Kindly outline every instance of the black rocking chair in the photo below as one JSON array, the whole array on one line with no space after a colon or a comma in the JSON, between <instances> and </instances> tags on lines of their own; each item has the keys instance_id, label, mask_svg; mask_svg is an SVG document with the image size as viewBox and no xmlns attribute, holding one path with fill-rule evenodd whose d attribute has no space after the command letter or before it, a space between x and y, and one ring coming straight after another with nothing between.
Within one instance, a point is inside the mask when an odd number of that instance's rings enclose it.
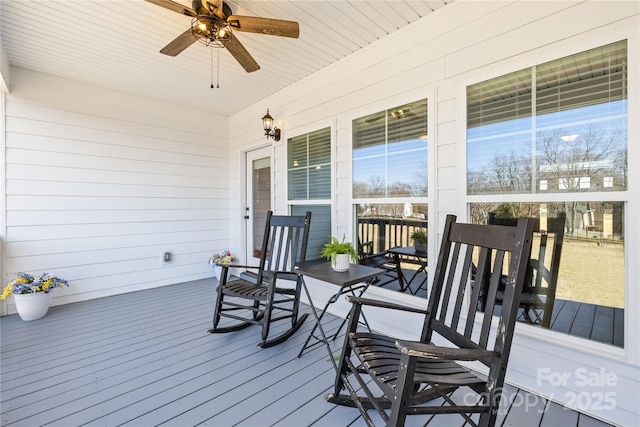
<instances>
[{"instance_id":1,"label":"black rocking chair","mask_svg":"<svg viewBox=\"0 0 640 427\"><path fill-rule=\"evenodd\" d=\"M353 305L333 392L325 396L329 402L358 408L367 424L373 427L374 423L366 410L375 409L388 426L403 426L407 415L461 414L470 425L493 426L495 422L514 331L516 315L532 244L533 220L521 219L516 227L465 224L455 223L455 217L450 214L447 218L430 297L426 310L387 303L383 301L349 297ZM372 332L358 331L358 320L365 306L398 310L424 315L423 327L419 341L407 341ZM489 277L488 293L494 296L498 289L507 252L511 254L508 266L508 278L500 316L491 316L492 310L476 313L480 286L473 286L470 282L471 267L475 257L479 257L477 278ZM486 378L457 362L480 362L487 371ZM461 399L450 394L456 390L469 393ZM488 267L492 272L486 276L483 270ZM490 305L496 298L488 298ZM344 388L349 393L341 394Z\"/></svg>"},{"instance_id":2,"label":"black rocking chair","mask_svg":"<svg viewBox=\"0 0 640 427\"><path fill-rule=\"evenodd\" d=\"M560 212L557 218L546 218L546 228L541 230L540 219L534 219L534 236L538 236L539 241L537 258L531 257L530 264L519 305L518 319L529 324L540 325L546 328L550 328L555 300L566 221L566 212ZM516 218L502 218L496 217L495 213L489 213L489 224L514 226L518 223ZM496 293L496 305L501 305L503 297L502 288ZM553 244L548 243L551 236ZM546 263L549 257L550 262Z\"/></svg>"},{"instance_id":3,"label":"black rocking chair","mask_svg":"<svg viewBox=\"0 0 640 427\"><path fill-rule=\"evenodd\" d=\"M308 241L311 213L307 212L305 216L276 216L269 210L267 218L260 259L258 266L236 265L227 265L223 266L219 285L217 289L217 298L213 318L213 328L207 332L214 333L225 333L243 329L253 324L262 325L262 341L258 347L266 348L279 344L295 334L309 314L298 317L298 312L301 289L301 279L294 269L304 263ZM241 280L228 281L228 270L232 267L258 270L254 281ZM291 327L283 333L268 340L270 327L273 322L291 318ZM232 318L236 323L219 326L221 317Z\"/></svg>"}]
</instances>

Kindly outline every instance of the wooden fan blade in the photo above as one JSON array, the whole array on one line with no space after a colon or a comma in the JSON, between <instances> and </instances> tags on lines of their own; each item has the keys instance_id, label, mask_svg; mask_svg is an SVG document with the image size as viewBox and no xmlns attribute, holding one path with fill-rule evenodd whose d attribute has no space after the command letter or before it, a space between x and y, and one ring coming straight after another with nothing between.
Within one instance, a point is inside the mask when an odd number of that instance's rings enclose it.
<instances>
[{"instance_id":1,"label":"wooden fan blade","mask_svg":"<svg viewBox=\"0 0 640 427\"><path fill-rule=\"evenodd\" d=\"M246 16L232 15L227 18L227 22L234 30L287 37L295 38L299 38L299 26L297 22L283 20Z\"/></svg>"},{"instance_id":2,"label":"wooden fan blade","mask_svg":"<svg viewBox=\"0 0 640 427\"><path fill-rule=\"evenodd\" d=\"M256 71L260 69L260 67L254 59L240 42L233 34L234 33L229 33L230 37L228 39L222 40L225 46L234 57L240 64L248 73Z\"/></svg>"},{"instance_id":3,"label":"wooden fan blade","mask_svg":"<svg viewBox=\"0 0 640 427\"><path fill-rule=\"evenodd\" d=\"M179 13L190 17L194 17L198 14L192 9L176 2L169 0L145 0L151 3Z\"/></svg>"},{"instance_id":4,"label":"wooden fan blade","mask_svg":"<svg viewBox=\"0 0 640 427\"><path fill-rule=\"evenodd\" d=\"M202 36L193 35L191 28L187 30L163 48L160 52L166 55L172 56L176 56L192 44Z\"/></svg>"}]
</instances>

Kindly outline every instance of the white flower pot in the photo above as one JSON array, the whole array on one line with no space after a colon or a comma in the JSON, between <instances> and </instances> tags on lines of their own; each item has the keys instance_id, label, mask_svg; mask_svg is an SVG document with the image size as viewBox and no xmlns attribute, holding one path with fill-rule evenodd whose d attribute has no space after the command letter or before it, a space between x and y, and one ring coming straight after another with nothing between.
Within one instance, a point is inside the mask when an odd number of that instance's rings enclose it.
<instances>
[{"instance_id":1,"label":"white flower pot","mask_svg":"<svg viewBox=\"0 0 640 427\"><path fill-rule=\"evenodd\" d=\"M350 255L348 254L336 254L335 258L335 262L332 262L332 267L335 271L342 272L347 271L349 270L350 262Z\"/></svg>"},{"instance_id":2,"label":"white flower pot","mask_svg":"<svg viewBox=\"0 0 640 427\"><path fill-rule=\"evenodd\" d=\"M214 277L219 280L221 279L222 273L222 266L216 265L214 265Z\"/></svg>"},{"instance_id":3,"label":"white flower pot","mask_svg":"<svg viewBox=\"0 0 640 427\"><path fill-rule=\"evenodd\" d=\"M51 301L51 293L39 292L29 294L14 294L14 298L17 311L22 320L27 321L35 320L43 317L47 314Z\"/></svg>"}]
</instances>

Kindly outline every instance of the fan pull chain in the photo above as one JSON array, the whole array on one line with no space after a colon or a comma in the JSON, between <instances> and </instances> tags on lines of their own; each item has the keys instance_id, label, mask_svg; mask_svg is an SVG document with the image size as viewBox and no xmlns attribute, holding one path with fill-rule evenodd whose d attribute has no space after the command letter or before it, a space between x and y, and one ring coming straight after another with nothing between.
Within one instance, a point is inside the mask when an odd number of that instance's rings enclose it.
<instances>
[{"instance_id":1,"label":"fan pull chain","mask_svg":"<svg viewBox=\"0 0 640 427\"><path fill-rule=\"evenodd\" d=\"M216 85L215 88L219 88L219 81L220 53L220 49L217 49L218 53L217 62L216 81ZM210 88L212 89L214 88L213 79L213 49L212 47L210 52L211 62L211 81Z\"/></svg>"},{"instance_id":2,"label":"fan pull chain","mask_svg":"<svg viewBox=\"0 0 640 427\"><path fill-rule=\"evenodd\" d=\"M211 81L211 85L210 86L212 90L214 88L213 81L213 48L210 48L210 67Z\"/></svg>"},{"instance_id":3,"label":"fan pull chain","mask_svg":"<svg viewBox=\"0 0 640 427\"><path fill-rule=\"evenodd\" d=\"M216 75L217 81L216 88L219 88L219 84L220 68L220 48L217 49L218 54L217 61L217 71Z\"/></svg>"}]
</instances>

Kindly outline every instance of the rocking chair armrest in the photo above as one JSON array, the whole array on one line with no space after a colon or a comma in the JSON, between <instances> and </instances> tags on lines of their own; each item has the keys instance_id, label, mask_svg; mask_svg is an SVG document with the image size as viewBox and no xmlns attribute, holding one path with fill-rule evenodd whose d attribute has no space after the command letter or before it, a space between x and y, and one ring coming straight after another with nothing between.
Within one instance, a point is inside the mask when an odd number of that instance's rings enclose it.
<instances>
[{"instance_id":1,"label":"rocking chair armrest","mask_svg":"<svg viewBox=\"0 0 640 427\"><path fill-rule=\"evenodd\" d=\"M397 340L396 347L404 354L411 356L416 356L421 358L437 360L481 361L487 362L496 357L499 356L499 352L481 349L475 349L443 347L432 344L413 341Z\"/></svg>"},{"instance_id":2,"label":"rocking chair armrest","mask_svg":"<svg viewBox=\"0 0 640 427\"><path fill-rule=\"evenodd\" d=\"M402 305L379 300L372 299L353 296L348 294L346 297L347 301L353 304L363 305L390 309L416 313L421 314L426 314L426 310L421 309Z\"/></svg>"},{"instance_id":3,"label":"rocking chair armrest","mask_svg":"<svg viewBox=\"0 0 640 427\"><path fill-rule=\"evenodd\" d=\"M291 271L283 270L264 270L263 273L266 276L272 276L276 278L276 280L278 276L286 276L288 275L292 277L297 276L299 276L299 274L295 272Z\"/></svg>"},{"instance_id":4,"label":"rocking chair armrest","mask_svg":"<svg viewBox=\"0 0 640 427\"><path fill-rule=\"evenodd\" d=\"M248 265L238 264L224 264L219 266L222 267L235 268L254 269L259 269L259 267L257 266Z\"/></svg>"}]
</instances>

